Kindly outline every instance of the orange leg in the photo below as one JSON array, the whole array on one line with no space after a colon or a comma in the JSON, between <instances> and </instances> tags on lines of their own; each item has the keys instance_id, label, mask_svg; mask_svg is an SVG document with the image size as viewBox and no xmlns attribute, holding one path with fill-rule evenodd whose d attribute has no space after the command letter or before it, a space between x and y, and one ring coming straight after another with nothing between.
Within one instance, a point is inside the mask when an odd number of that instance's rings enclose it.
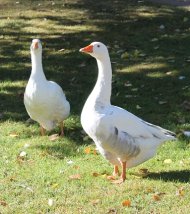
<instances>
[{"instance_id":1,"label":"orange leg","mask_svg":"<svg viewBox=\"0 0 190 214\"><path fill-rule=\"evenodd\" d=\"M64 126L63 122L60 122L60 127L61 131L60 136L62 136L63 138L64 134Z\"/></svg>"},{"instance_id":2,"label":"orange leg","mask_svg":"<svg viewBox=\"0 0 190 214\"><path fill-rule=\"evenodd\" d=\"M111 182L114 184L120 184L124 182L126 178L126 162L121 162L122 170L121 176L119 180L115 180ZM114 172L116 170L117 171L118 170L118 166L114 166Z\"/></svg>"},{"instance_id":3,"label":"orange leg","mask_svg":"<svg viewBox=\"0 0 190 214\"><path fill-rule=\"evenodd\" d=\"M121 179L123 183L126 179L126 162L121 162L122 168L122 170Z\"/></svg>"},{"instance_id":4,"label":"orange leg","mask_svg":"<svg viewBox=\"0 0 190 214\"><path fill-rule=\"evenodd\" d=\"M42 136L45 136L45 130L40 124L40 132Z\"/></svg>"},{"instance_id":5,"label":"orange leg","mask_svg":"<svg viewBox=\"0 0 190 214\"><path fill-rule=\"evenodd\" d=\"M114 176L120 175L119 174L119 167L116 165L114 165L113 177Z\"/></svg>"}]
</instances>

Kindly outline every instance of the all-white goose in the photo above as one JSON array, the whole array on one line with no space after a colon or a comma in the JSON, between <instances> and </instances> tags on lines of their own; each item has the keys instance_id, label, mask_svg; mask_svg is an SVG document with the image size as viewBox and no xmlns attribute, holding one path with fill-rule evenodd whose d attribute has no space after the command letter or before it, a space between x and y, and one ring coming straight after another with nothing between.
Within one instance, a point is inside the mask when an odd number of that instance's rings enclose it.
<instances>
[{"instance_id":1,"label":"all-white goose","mask_svg":"<svg viewBox=\"0 0 190 214\"><path fill-rule=\"evenodd\" d=\"M61 87L56 83L52 81L47 80L43 71L42 60L42 45L39 39L33 39L30 49L31 53L32 69L30 77L25 90L24 97L24 101L25 107L29 115L33 120L37 121L40 125L41 130L41 134L44 135L45 133L45 129L48 130L55 128L56 124L60 122L61 132L62 137L64 134L63 121L69 116L70 110L70 105L66 98L64 93Z\"/></svg>"},{"instance_id":2,"label":"all-white goose","mask_svg":"<svg viewBox=\"0 0 190 214\"><path fill-rule=\"evenodd\" d=\"M126 168L134 167L153 157L155 154L158 147L165 141L175 139L175 134L167 130L149 123L141 119L129 112L119 107L111 105L110 101L111 93L111 89L112 71L109 54L106 46L99 42L92 42L90 45L80 49L80 52L88 53L89 54L96 59L98 67L98 76L97 81L83 108L81 115L81 124L86 133L92 138L100 152L108 161L114 165L114 175L119 174L119 165L122 169L121 178L117 181L124 182L126 178Z\"/></svg>"}]
</instances>

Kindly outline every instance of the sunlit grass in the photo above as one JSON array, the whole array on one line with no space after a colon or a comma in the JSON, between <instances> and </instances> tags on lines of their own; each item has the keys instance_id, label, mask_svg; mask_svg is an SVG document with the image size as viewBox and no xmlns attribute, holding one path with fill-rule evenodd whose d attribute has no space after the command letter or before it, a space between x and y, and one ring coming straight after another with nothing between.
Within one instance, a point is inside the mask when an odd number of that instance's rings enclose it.
<instances>
[{"instance_id":1,"label":"sunlit grass","mask_svg":"<svg viewBox=\"0 0 190 214\"><path fill-rule=\"evenodd\" d=\"M152 7L151 9L149 5L149 7L145 6L141 6L143 7L139 7L136 11L136 12L139 17L150 18L154 18L162 16L169 16L173 15L174 11L172 9L163 7L156 8Z\"/></svg>"},{"instance_id":2,"label":"sunlit grass","mask_svg":"<svg viewBox=\"0 0 190 214\"><path fill-rule=\"evenodd\" d=\"M150 70L152 71L153 70L158 70L162 69L167 68L167 65L163 63L149 63L145 64L143 63L139 63L141 64L131 65L133 66L128 66L124 68L121 70L119 71L122 72L144 72L142 71L146 72Z\"/></svg>"}]
</instances>

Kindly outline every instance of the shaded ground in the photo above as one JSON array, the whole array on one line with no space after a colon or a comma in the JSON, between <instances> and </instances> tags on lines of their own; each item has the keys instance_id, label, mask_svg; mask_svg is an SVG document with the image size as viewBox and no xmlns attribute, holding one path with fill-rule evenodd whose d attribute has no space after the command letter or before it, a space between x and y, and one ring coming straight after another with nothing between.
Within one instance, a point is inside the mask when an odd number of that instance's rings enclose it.
<instances>
[{"instance_id":1,"label":"shaded ground","mask_svg":"<svg viewBox=\"0 0 190 214\"><path fill-rule=\"evenodd\" d=\"M82 0L75 2L68 1L64 5L56 0L53 5L48 1L40 5L32 4L31 1L22 1L18 4L12 2L5 4L4 1L0 1L6 13L2 11L0 28L2 33L0 40L1 50L0 64L3 65L1 69L1 80L5 82L9 80L9 83L3 85L2 87L0 111L4 113L4 119L12 118L17 120L24 119L28 117L23 105L22 95L26 82L29 78L30 66L29 46L32 38L39 37L45 43L43 56L44 68L48 79L52 79L58 82L66 92L71 104L73 113L79 115L83 105L95 81L97 75L96 70L96 65L94 59L83 56L77 51L83 46L93 41L102 41L110 47L110 55L113 62L114 78L112 101L145 119L160 125L170 122L178 123L179 119L184 118L188 121L188 116L179 105L188 98L188 78L180 82L177 76L184 75L188 77L189 63L189 21L190 17L188 13L181 9L172 9L156 5L141 3L138 1L115 1L112 6L111 1L98 2ZM127 87L123 88L126 82L131 82L134 87ZM162 108L158 108L158 101L164 101ZM136 108L137 104L141 106L141 110ZM59 50L65 48L64 52L59 52ZM164 84L164 88L159 86ZM15 9L11 11L11 7ZM13 106L17 106L16 110Z\"/></svg>"},{"instance_id":2,"label":"shaded ground","mask_svg":"<svg viewBox=\"0 0 190 214\"><path fill-rule=\"evenodd\" d=\"M162 4L168 4L176 6L190 6L190 0L150 0L150 1Z\"/></svg>"}]
</instances>

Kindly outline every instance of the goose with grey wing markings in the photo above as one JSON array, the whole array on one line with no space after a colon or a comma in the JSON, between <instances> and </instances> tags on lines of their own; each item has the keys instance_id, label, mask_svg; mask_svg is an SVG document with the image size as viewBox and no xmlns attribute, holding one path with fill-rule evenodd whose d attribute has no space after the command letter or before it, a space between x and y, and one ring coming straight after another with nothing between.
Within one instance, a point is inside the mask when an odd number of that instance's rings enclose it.
<instances>
[{"instance_id":1,"label":"goose with grey wing markings","mask_svg":"<svg viewBox=\"0 0 190 214\"><path fill-rule=\"evenodd\" d=\"M110 100L111 94L112 71L110 59L107 47L102 42L94 42L89 45L80 49L80 51L89 54L96 59L98 67L98 77L94 88L86 101L81 114L81 123L84 130L94 141L99 151L108 161L114 165L114 170L113 174L115 175L119 174L119 166L122 170L121 177L118 182L124 182L126 178L126 168L134 167L153 157L155 154L158 147L166 141L175 139L175 133L172 132L147 122L139 118L126 110L111 104Z\"/></svg>"}]
</instances>

